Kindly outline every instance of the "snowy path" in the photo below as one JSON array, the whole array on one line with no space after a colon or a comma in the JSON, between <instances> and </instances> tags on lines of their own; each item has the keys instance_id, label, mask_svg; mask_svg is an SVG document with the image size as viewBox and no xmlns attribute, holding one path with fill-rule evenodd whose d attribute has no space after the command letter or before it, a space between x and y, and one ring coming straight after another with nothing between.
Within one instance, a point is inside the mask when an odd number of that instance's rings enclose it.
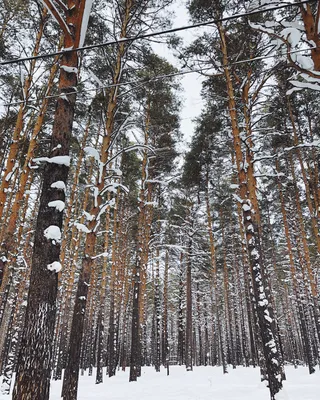
<instances>
[{"instance_id":1,"label":"snowy path","mask_svg":"<svg viewBox=\"0 0 320 400\"><path fill-rule=\"evenodd\" d=\"M170 376L167 377L165 371L156 374L153 368L143 368L142 376L138 382L128 383L128 372L119 371L116 376L110 379L106 377L102 385L94 385L94 377L82 376L80 383L78 400L208 400L269 400L268 389L259 380L259 369L239 367L235 370L229 369L228 375L223 375L221 368L203 367L196 367L193 372L188 372L182 367L170 367ZM320 371L310 376L307 369L302 367L295 369L289 366L286 370L287 378L285 385L285 393L281 394L281 399L290 400L318 400L320 395ZM60 382L53 382L50 400L60 400Z\"/></svg>"}]
</instances>

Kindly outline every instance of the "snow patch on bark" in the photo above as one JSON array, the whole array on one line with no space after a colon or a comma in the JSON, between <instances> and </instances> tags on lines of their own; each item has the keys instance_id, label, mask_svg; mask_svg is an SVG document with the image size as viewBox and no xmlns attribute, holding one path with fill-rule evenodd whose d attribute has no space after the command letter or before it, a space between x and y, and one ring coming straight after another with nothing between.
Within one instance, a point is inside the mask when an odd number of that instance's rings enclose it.
<instances>
[{"instance_id":1,"label":"snow patch on bark","mask_svg":"<svg viewBox=\"0 0 320 400\"><path fill-rule=\"evenodd\" d=\"M53 182L50 187L55 189L62 190L65 192L66 192L66 186L64 182L62 181L55 181L57 182Z\"/></svg>"},{"instance_id":2,"label":"snow patch on bark","mask_svg":"<svg viewBox=\"0 0 320 400\"><path fill-rule=\"evenodd\" d=\"M65 207L65 203L64 202L60 200L55 200L57 201L52 201L48 203L48 207L50 207L54 208L58 211L61 212L63 211Z\"/></svg>"},{"instance_id":3,"label":"snow patch on bark","mask_svg":"<svg viewBox=\"0 0 320 400\"><path fill-rule=\"evenodd\" d=\"M78 73L78 68L74 67L70 67L66 65L62 65L59 67L65 71L65 72L70 73Z\"/></svg>"},{"instance_id":4,"label":"snow patch on bark","mask_svg":"<svg viewBox=\"0 0 320 400\"><path fill-rule=\"evenodd\" d=\"M64 165L68 167L70 166L70 157L68 156L55 156L55 157L48 158L50 157L42 157L34 158L33 161L34 162L37 164L43 162L53 163L56 164L60 165Z\"/></svg>"},{"instance_id":5,"label":"snow patch on bark","mask_svg":"<svg viewBox=\"0 0 320 400\"><path fill-rule=\"evenodd\" d=\"M44 237L45 235L46 239L51 240L53 244L60 243L61 241L61 231L59 227L55 225L50 225L49 227L45 229L44 233Z\"/></svg>"},{"instance_id":6,"label":"snow patch on bark","mask_svg":"<svg viewBox=\"0 0 320 400\"><path fill-rule=\"evenodd\" d=\"M55 261L52 263L47 265L47 269L50 271L57 273L61 271L62 267L61 263L57 261Z\"/></svg>"}]
</instances>

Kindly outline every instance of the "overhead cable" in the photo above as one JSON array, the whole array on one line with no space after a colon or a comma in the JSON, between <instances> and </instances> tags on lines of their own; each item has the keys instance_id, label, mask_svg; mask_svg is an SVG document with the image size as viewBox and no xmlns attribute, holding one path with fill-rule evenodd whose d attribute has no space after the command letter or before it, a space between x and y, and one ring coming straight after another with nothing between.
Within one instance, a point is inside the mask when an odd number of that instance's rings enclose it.
<instances>
[{"instance_id":1,"label":"overhead cable","mask_svg":"<svg viewBox=\"0 0 320 400\"><path fill-rule=\"evenodd\" d=\"M194 73L200 73L208 71L213 69L213 67L205 67L196 69L182 70L169 74L162 75L158 75L154 76L149 79L140 79L112 84L105 85L94 88L86 89L79 91L64 92L63 97L70 95L81 93L97 91L104 89L110 89L116 87L127 86L135 84L141 84L141 85L149 83L156 81ZM223 67L222 65L217 68L227 68L238 65L249 63L256 61L262 61L266 59L274 58L274 55L269 55L267 56L260 56L253 58L241 60L236 61L227 65ZM0 103L1 106L5 107L19 105L25 103L25 100L3 104ZM307 50L311 50L317 48L314 46L307 49L303 49L291 51L290 54L292 54L306 51ZM44 99L48 99L57 98L61 96L59 93L55 95L45 96ZM209 75L209 77L217 76L221 76L222 72L218 73L214 73ZM28 99L27 103L39 101L36 99ZM271 70L273 68L269 68L267 71Z\"/></svg>"},{"instance_id":2,"label":"overhead cable","mask_svg":"<svg viewBox=\"0 0 320 400\"><path fill-rule=\"evenodd\" d=\"M102 43L79 47L74 49L64 49L60 51L44 54L2 61L0 62L0 66L15 64L22 62L40 59L44 59L77 51L82 51L105 47L122 43L132 42L137 40L144 39L191 29L213 25L223 22L244 17L248 17L265 12L274 11L290 7L294 7L310 3L313 3L317 0L306 0L293 3L289 3L278 6L270 7L259 10L250 11L245 13L236 14L229 16L212 20L205 22L201 22L196 24L178 27L160 31L152 32L131 37L126 37Z\"/></svg>"}]
</instances>

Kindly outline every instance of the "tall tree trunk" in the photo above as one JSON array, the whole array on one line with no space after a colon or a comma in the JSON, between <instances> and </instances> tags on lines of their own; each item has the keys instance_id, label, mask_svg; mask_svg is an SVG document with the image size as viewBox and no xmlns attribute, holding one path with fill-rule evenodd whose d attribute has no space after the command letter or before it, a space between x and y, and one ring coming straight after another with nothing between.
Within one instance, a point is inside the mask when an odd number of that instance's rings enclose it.
<instances>
[{"instance_id":1,"label":"tall tree trunk","mask_svg":"<svg viewBox=\"0 0 320 400\"><path fill-rule=\"evenodd\" d=\"M186 323L186 340L185 347L186 367L187 371L193 371L193 333L192 310L192 277L191 264L192 266L191 260L192 242L189 238L188 249L187 259L186 266Z\"/></svg>"},{"instance_id":2,"label":"tall tree trunk","mask_svg":"<svg viewBox=\"0 0 320 400\"><path fill-rule=\"evenodd\" d=\"M239 191L242 204L242 212L251 271L252 277L254 295L256 300L256 305L260 334L263 346L263 350L266 363L267 376L271 399L274 400L275 396L282 388L282 367L280 361L280 356L273 333L273 321L270 315L270 305L267 298L262 276L263 270L261 251L259 244L258 231L254 218L256 212L253 202L250 201L250 192L248 184L248 176L245 167L245 160L243 156L240 133L238 125L237 106L235 100L233 85L228 64L229 64L226 38L224 29L220 23L218 23L218 28L220 36L221 49L223 56L223 63L227 87L228 97L228 104L233 136L233 142L237 168L239 185Z\"/></svg>"},{"instance_id":3,"label":"tall tree trunk","mask_svg":"<svg viewBox=\"0 0 320 400\"><path fill-rule=\"evenodd\" d=\"M141 327L144 317L144 299L146 279L146 266L148 261L150 226L148 226L148 207L146 204L150 194L150 185L146 182L148 175L148 156L147 151L144 151L142 163L141 180L141 184L139 198L139 214L138 221L137 244L137 252L135 265L133 275L133 295L132 318L132 338L130 364L130 372L129 381L136 381L141 373L141 364L142 360L141 353ZM148 98L146 107L144 144L148 145L149 139L150 117L150 102ZM148 187L148 194L146 197L146 191Z\"/></svg>"},{"instance_id":4,"label":"tall tree trunk","mask_svg":"<svg viewBox=\"0 0 320 400\"><path fill-rule=\"evenodd\" d=\"M230 361L235 369L235 360L234 358L235 354L233 334L232 323L232 311L230 306L229 283L229 274L227 260L227 245L225 235L224 217L220 208L220 221L222 234L223 252L223 281L224 285L223 286L224 302L225 316L224 321L225 319L225 331L228 339L227 343L230 350Z\"/></svg>"},{"instance_id":5,"label":"tall tree trunk","mask_svg":"<svg viewBox=\"0 0 320 400\"><path fill-rule=\"evenodd\" d=\"M206 185L205 198L206 202L207 222L207 226L209 235L210 253L211 268L209 277L210 281L210 285L212 288L212 299L214 295L213 304L215 325L216 331L216 335L218 339L218 343L220 344L220 354L222 362L223 369L223 373L227 373L227 365L226 354L224 346L224 342L222 332L219 309L218 280L218 276L217 272L215 244L213 232L213 223L209 197L209 174L207 170L206 177Z\"/></svg>"},{"instance_id":6,"label":"tall tree trunk","mask_svg":"<svg viewBox=\"0 0 320 400\"><path fill-rule=\"evenodd\" d=\"M82 267L79 278L71 330L67 365L65 372L62 393L64 400L75 400L77 396L78 379L79 375L81 343L83 335L85 314L87 301L88 287L94 264L94 260L97 235L96 229L99 222L103 200L102 196L105 188L110 147L113 133L115 113L117 109L118 93L118 85L121 80L124 57L126 53L127 47L125 43L121 42L118 47L114 69L113 86L109 94L106 119L106 132L102 143L100 161L102 166L102 170L98 177L96 185L98 192L97 199L90 211L91 219L88 226L88 232L86 237L85 252L85 256L82 263ZM120 37L122 38L126 37L129 23L131 19L133 4L132 0L126 0L123 15Z\"/></svg>"},{"instance_id":7,"label":"tall tree trunk","mask_svg":"<svg viewBox=\"0 0 320 400\"><path fill-rule=\"evenodd\" d=\"M139 309L140 287L140 278L139 274L140 272L139 263L136 263L133 273L133 296L132 315L131 338L131 345L130 368L130 372L129 381L136 381L139 375L139 369L141 365L141 349L140 326Z\"/></svg>"},{"instance_id":8,"label":"tall tree trunk","mask_svg":"<svg viewBox=\"0 0 320 400\"><path fill-rule=\"evenodd\" d=\"M154 322L155 341L154 362L155 368L158 373L160 371L161 359L161 311L160 288L160 260L159 247L157 247L156 252L156 259L155 263L156 265L155 270L156 268L155 275L154 292L155 324Z\"/></svg>"},{"instance_id":9,"label":"tall tree trunk","mask_svg":"<svg viewBox=\"0 0 320 400\"><path fill-rule=\"evenodd\" d=\"M184 314L184 300L185 296L184 292L185 292L183 275L183 259L184 253L182 252L180 253L179 268L180 272L179 273L179 292L178 315L178 319L177 323L178 327L178 340L177 349L178 365L182 365L185 360L185 351L184 353L185 345L184 322L185 318Z\"/></svg>"},{"instance_id":10,"label":"tall tree trunk","mask_svg":"<svg viewBox=\"0 0 320 400\"><path fill-rule=\"evenodd\" d=\"M103 261L102 270L102 274L100 288L100 305L98 315L98 323L97 321L99 331L98 338L97 366L96 375L96 384L99 384L103 382L103 363L105 359L104 341L105 337L105 308L107 289L107 276L108 260L106 256ZM108 207L106 211L106 221L105 226L106 234L105 232L104 251L108 255L109 243L110 215L110 207ZM107 199L110 200L110 194Z\"/></svg>"},{"instance_id":11,"label":"tall tree trunk","mask_svg":"<svg viewBox=\"0 0 320 400\"><path fill-rule=\"evenodd\" d=\"M108 372L110 378L116 374L117 360L117 343L118 303L118 290L119 270L117 252L117 247L119 246L117 234L118 226L118 210L120 193L118 188L116 204L114 211L114 221L112 242L112 258L110 286L110 302L109 325L109 335L108 358Z\"/></svg>"},{"instance_id":12,"label":"tall tree trunk","mask_svg":"<svg viewBox=\"0 0 320 400\"><path fill-rule=\"evenodd\" d=\"M13 400L45 400L49 399L52 348L56 309L57 283L57 273L61 266L59 262L63 211L59 208L52 206L52 202L65 203L65 192L57 182L62 182L66 186L70 163L69 150L76 96L73 88L77 86L78 56L76 52L63 54L60 65L59 91L61 95L57 100L51 141L49 158L45 158L46 163L42 175L42 185L39 209L36 225L27 310L18 362L18 366L13 396ZM78 47L83 12L85 4L84 0L69 1L70 8L67 13L66 24L73 27L73 32L65 36L64 48Z\"/></svg>"},{"instance_id":13,"label":"tall tree trunk","mask_svg":"<svg viewBox=\"0 0 320 400\"><path fill-rule=\"evenodd\" d=\"M168 342L168 281L169 259L169 254L168 250L166 250L165 261L164 277L163 296L163 305L162 328L162 364L166 367L167 365L169 353Z\"/></svg>"}]
</instances>

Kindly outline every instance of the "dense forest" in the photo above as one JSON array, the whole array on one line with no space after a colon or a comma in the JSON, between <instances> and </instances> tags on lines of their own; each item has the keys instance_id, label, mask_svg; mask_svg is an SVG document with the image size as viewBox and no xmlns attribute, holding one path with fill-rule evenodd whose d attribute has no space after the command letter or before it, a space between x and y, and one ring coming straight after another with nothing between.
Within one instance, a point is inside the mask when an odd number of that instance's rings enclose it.
<instances>
[{"instance_id":1,"label":"dense forest","mask_svg":"<svg viewBox=\"0 0 320 400\"><path fill-rule=\"evenodd\" d=\"M139 379L142 366L165 367L169 375L171 365L184 365L190 372L194 366L220 366L223 373L238 366L257 367L270 390L270 398L275 400L285 378L285 365L306 365L312 374L320 360L320 304L319 300L320 132L320 1L230 0L189 0L186 4L190 18L180 30L173 28L175 0L0 0L0 359L1 391L16 400L49 400L50 380L63 380L61 397L65 400L77 400L79 375L87 371L98 385L106 374L113 377L119 369L130 369L130 382ZM181 77L187 73L201 74L203 107L195 122L191 143L181 152L184 135L180 123L184 95ZM176 58L175 66L157 52L155 42L165 43ZM194 41L186 45L183 41L183 31L193 29Z\"/></svg>"}]
</instances>

